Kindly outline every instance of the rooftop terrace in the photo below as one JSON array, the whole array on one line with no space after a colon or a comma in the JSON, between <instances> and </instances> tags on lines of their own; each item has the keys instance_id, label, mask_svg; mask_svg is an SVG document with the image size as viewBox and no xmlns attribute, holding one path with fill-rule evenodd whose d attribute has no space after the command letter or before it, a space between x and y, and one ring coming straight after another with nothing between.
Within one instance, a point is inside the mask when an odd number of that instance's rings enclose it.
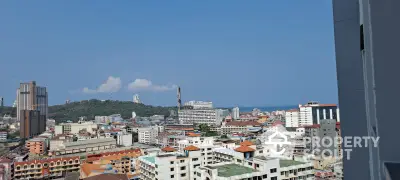
<instances>
[{"instance_id":1,"label":"rooftop terrace","mask_svg":"<svg viewBox=\"0 0 400 180\"><path fill-rule=\"evenodd\" d=\"M155 162L155 157L149 156L145 157L143 157L144 160L145 158L145 160L150 162L154 164Z\"/></svg>"},{"instance_id":2,"label":"rooftop terrace","mask_svg":"<svg viewBox=\"0 0 400 180\"><path fill-rule=\"evenodd\" d=\"M218 173L218 176L225 177L235 176L239 175L246 174L254 172L258 172L258 171L247 167L235 164L225 164L227 165L215 166L211 167L214 169L217 169Z\"/></svg>"},{"instance_id":3,"label":"rooftop terrace","mask_svg":"<svg viewBox=\"0 0 400 180\"><path fill-rule=\"evenodd\" d=\"M303 162L302 162L291 160L280 160L280 167L286 167L298 165L302 164L306 164Z\"/></svg>"}]
</instances>

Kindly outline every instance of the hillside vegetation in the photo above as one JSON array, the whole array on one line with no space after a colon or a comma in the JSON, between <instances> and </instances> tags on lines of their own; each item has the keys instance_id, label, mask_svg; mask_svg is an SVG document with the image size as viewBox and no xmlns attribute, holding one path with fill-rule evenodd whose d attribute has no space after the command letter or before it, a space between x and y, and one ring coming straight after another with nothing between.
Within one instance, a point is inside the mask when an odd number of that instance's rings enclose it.
<instances>
[{"instance_id":1,"label":"hillside vegetation","mask_svg":"<svg viewBox=\"0 0 400 180\"><path fill-rule=\"evenodd\" d=\"M176 111L177 107L169 107L153 106L141 104L137 104L132 102L126 101L116 101L110 100L102 101L94 99L91 100L85 100L78 102L73 102L68 104L49 106L49 118L55 119L58 122L67 121L65 120L77 121L80 116L86 116L89 120L94 119L94 116L105 116L113 114L120 114L125 119L131 118L133 110L137 115L144 117L154 115L163 115L168 116L171 109ZM12 108L8 107L4 107L0 112L2 114L11 112Z\"/></svg>"}]
</instances>

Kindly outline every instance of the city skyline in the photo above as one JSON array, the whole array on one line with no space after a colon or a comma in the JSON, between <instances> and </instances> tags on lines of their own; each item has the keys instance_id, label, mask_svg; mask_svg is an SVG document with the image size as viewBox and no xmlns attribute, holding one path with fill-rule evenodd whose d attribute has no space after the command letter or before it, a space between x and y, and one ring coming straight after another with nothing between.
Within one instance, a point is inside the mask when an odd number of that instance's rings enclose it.
<instances>
[{"instance_id":1,"label":"city skyline","mask_svg":"<svg viewBox=\"0 0 400 180\"><path fill-rule=\"evenodd\" d=\"M168 106L176 105L176 86L182 87L182 101L197 100L212 101L218 106L269 106L292 105L314 100L324 103L337 103L337 93L331 4L324 1L317 1L312 5L294 1L291 7L282 2L264 2L242 3L237 1L213 2L212 6L203 2L161 2L157 5L147 2L131 2L117 4L99 1L95 3L49 2L44 5L27 2L22 5L14 2L2 2L0 6L0 20L5 25L0 31L0 62L7 67L18 67L18 71L14 68L3 68L2 72L6 75L0 88L0 96L4 97L5 105L11 106L15 99L15 91L19 83L35 80L48 88L49 94L49 105L62 104L67 100L76 101L95 98L99 99L130 100L136 92L146 104ZM107 7L112 7L119 10L114 12ZM41 71L29 71L32 69L41 69ZM178 8L183 5L188 8Z\"/></svg>"}]
</instances>

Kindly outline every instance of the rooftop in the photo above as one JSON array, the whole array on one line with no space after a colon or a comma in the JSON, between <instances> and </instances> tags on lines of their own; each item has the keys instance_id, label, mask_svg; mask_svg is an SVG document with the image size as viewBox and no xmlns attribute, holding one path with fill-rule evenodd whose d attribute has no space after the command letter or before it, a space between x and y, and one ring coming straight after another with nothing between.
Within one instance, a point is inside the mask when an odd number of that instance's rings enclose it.
<instances>
[{"instance_id":1,"label":"rooftop","mask_svg":"<svg viewBox=\"0 0 400 180\"><path fill-rule=\"evenodd\" d=\"M217 169L218 173L218 176L225 177L229 177L234 176L251 173L254 172L259 172L255 170L254 169L239 165L235 164L225 164L227 165L216 166L212 166L213 169Z\"/></svg>"},{"instance_id":2,"label":"rooftop","mask_svg":"<svg viewBox=\"0 0 400 180\"><path fill-rule=\"evenodd\" d=\"M280 160L280 167L286 167L293 166L297 165L304 164L304 162L302 162L291 160Z\"/></svg>"},{"instance_id":3,"label":"rooftop","mask_svg":"<svg viewBox=\"0 0 400 180\"><path fill-rule=\"evenodd\" d=\"M143 157L144 160L145 158L145 160L150 162L154 164L155 162L155 157L149 156L145 157Z\"/></svg>"}]
</instances>

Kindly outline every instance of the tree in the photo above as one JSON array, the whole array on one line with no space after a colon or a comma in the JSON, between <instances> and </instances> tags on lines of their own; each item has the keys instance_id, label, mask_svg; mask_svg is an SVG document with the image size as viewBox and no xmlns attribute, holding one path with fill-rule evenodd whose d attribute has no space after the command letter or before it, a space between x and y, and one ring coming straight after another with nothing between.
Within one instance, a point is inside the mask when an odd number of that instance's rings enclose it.
<instances>
[{"instance_id":1,"label":"tree","mask_svg":"<svg viewBox=\"0 0 400 180\"><path fill-rule=\"evenodd\" d=\"M223 139L227 139L228 138L227 135L222 135L221 138Z\"/></svg>"},{"instance_id":2,"label":"tree","mask_svg":"<svg viewBox=\"0 0 400 180\"><path fill-rule=\"evenodd\" d=\"M206 133L210 131L210 127L206 124L200 124L199 127L200 131L204 133Z\"/></svg>"}]
</instances>

